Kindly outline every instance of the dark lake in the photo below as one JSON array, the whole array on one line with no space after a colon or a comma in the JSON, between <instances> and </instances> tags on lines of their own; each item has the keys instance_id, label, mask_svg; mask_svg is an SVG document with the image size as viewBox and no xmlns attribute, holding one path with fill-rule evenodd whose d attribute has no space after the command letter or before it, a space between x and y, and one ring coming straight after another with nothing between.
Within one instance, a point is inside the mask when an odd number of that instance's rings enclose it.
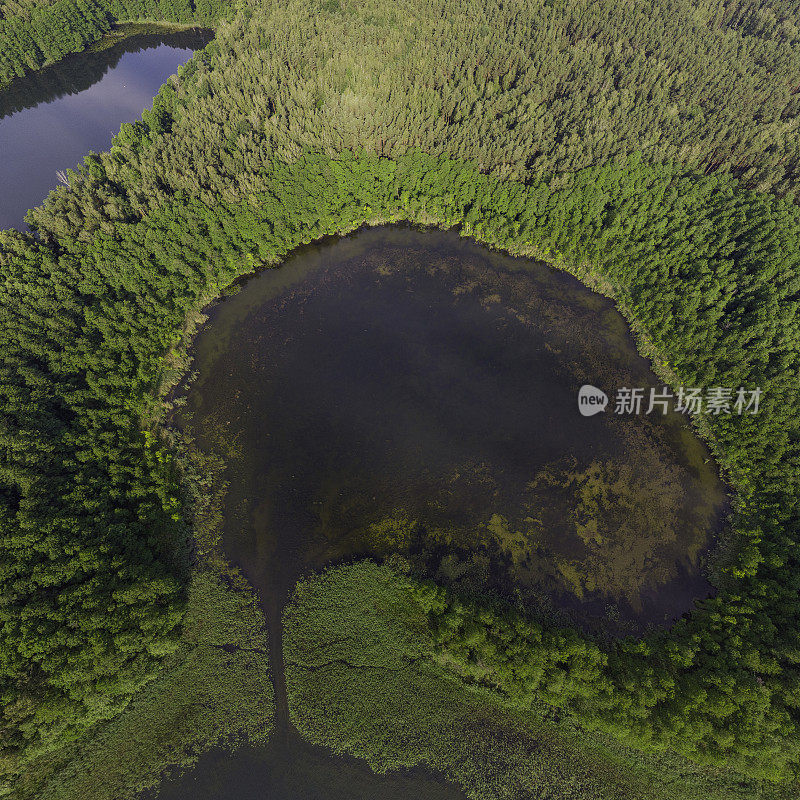
<instances>
[{"instance_id":1,"label":"dark lake","mask_svg":"<svg viewBox=\"0 0 800 800\"><path fill-rule=\"evenodd\" d=\"M727 496L709 452L680 413L614 414L614 395L619 387L662 388L649 363L638 354L626 324L611 302L546 265L493 253L453 233L390 227L365 230L344 238L301 249L278 269L264 271L211 309L194 347L196 373L172 422L195 438L199 448L227 459L224 549L258 590L269 625L277 707L277 735L268 747L206 754L194 770L163 785L159 800L268 797L289 800L383 797L458 798L461 792L427 772L375 777L362 765L303 744L291 725L284 686L280 614L298 576L352 557L403 554L414 570L468 594L505 597L537 614L592 630L638 632L676 620L712 590L702 571L703 561L728 512ZM586 418L578 412L578 389L588 383L610 395L612 408Z\"/></svg>"},{"instance_id":2,"label":"dark lake","mask_svg":"<svg viewBox=\"0 0 800 800\"><path fill-rule=\"evenodd\" d=\"M211 39L211 33L203 30L140 33L120 38L125 32L124 28L113 37L84 52L68 56L52 66L16 80L0 95L0 228L23 228L25 211L41 203L58 182L57 171L76 167L89 152L107 150L121 123L138 119L144 109L151 106L154 97L165 80Z\"/></svg>"}]
</instances>

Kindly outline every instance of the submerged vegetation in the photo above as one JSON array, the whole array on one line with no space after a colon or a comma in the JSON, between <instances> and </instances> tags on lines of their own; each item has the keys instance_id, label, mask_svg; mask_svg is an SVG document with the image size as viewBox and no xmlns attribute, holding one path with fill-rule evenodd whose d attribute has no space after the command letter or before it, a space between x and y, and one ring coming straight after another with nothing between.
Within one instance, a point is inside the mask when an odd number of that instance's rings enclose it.
<instances>
[{"instance_id":1,"label":"submerged vegetation","mask_svg":"<svg viewBox=\"0 0 800 800\"><path fill-rule=\"evenodd\" d=\"M210 402L232 419L255 417L270 421L264 432L249 426L240 438L256 447L259 470L310 498L319 531L351 552L408 555L416 572L475 595L497 592L531 610L559 612L561 619L589 629L612 609L630 631L675 620L711 588L696 574L698 562L724 517L725 497L713 463L681 415L605 416L588 422L575 415L574 394L588 380L603 386L661 386L635 349L624 322L609 302L541 264L509 259L458 240L457 235L384 229L362 233L326 252L334 262L285 293L264 298L257 287L273 285L271 276L252 282L237 300L237 306L262 298L263 306L229 332L231 356L197 365L205 377L197 392L200 417ZM303 254L281 267L286 282L298 273ZM282 480L274 476L275 462L295 461ZM216 318L213 325L224 342L227 325ZM266 387L283 387L273 400ZM373 331L368 343L358 334Z\"/></svg>"},{"instance_id":2,"label":"submerged vegetation","mask_svg":"<svg viewBox=\"0 0 800 800\"><path fill-rule=\"evenodd\" d=\"M796 2L721 5L709 2L507 4L461 0L372 3L244 3L211 44L166 84L140 122L123 126L109 153L92 156L28 218L37 233L0 232L0 518L2 770L10 779L91 727L115 719L181 647L194 534L173 455L157 433L162 391L183 348L186 320L243 274L278 262L299 244L372 222L401 219L453 227L492 246L541 257L612 293L669 380L692 386L760 387L765 392L760 415L707 417L704 424L737 492L733 541L714 596L666 633L605 644L533 621L512 610L476 606L427 583L413 589L430 625L412 628L422 644L431 635L454 694L475 683L527 705L561 707L586 727L648 751L675 752L702 764L774 781L793 781L800 768L800 567L798 562L800 211L797 206L799 50ZM71 27L65 3L2 5L0 82L95 39L109 11L89 4ZM312 705L296 690L293 712L309 737L325 736ZM31 31L52 31L62 40L29 46ZM295 629L291 658L300 663L306 633ZM413 644L420 671L432 653ZM155 9L114 18L167 17ZM428 715L412 721L421 730L438 723ZM406 670L405 649L390 666Z\"/></svg>"}]
</instances>

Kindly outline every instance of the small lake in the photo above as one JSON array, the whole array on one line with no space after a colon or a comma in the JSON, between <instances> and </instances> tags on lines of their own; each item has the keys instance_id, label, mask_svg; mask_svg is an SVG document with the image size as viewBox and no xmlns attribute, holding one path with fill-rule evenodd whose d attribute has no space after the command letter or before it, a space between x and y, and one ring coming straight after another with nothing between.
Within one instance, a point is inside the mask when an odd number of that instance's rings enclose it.
<instances>
[{"instance_id":1,"label":"small lake","mask_svg":"<svg viewBox=\"0 0 800 800\"><path fill-rule=\"evenodd\" d=\"M469 595L501 596L552 620L618 635L670 624L712 591L701 566L728 512L727 494L708 451L680 413L614 414L613 397L619 387L662 388L649 363L638 354L625 321L609 301L546 265L491 252L451 232L384 226L301 249L278 269L265 271L245 282L237 293L214 306L194 345L194 380L176 392L183 399L171 422L194 437L200 449L225 458L224 550L258 590L269 626L276 699L276 735L268 747L205 754L195 769L164 784L159 800L250 798L461 797L455 788L425 771L376 777L356 761L335 757L301 742L289 719L283 673L281 612L298 577L341 560L400 552L415 570ZM588 418L578 413L578 390L584 383L603 388L612 399L612 409Z\"/></svg>"},{"instance_id":2,"label":"small lake","mask_svg":"<svg viewBox=\"0 0 800 800\"><path fill-rule=\"evenodd\" d=\"M154 97L165 80L213 38L210 32L197 29L173 32L152 32L127 35L125 26L111 38L100 42L92 49L70 56L40 71L15 80L0 96L0 228L23 228L26 211L40 204L59 181L56 172L76 167L88 153L108 150L121 124L138 119L144 109L151 106Z\"/></svg>"}]
</instances>

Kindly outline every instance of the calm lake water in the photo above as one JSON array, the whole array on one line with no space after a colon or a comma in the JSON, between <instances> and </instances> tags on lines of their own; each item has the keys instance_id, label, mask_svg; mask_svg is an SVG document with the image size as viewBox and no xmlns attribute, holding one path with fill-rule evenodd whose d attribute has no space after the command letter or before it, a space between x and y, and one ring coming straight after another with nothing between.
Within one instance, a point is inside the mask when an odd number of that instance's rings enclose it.
<instances>
[{"instance_id":1,"label":"calm lake water","mask_svg":"<svg viewBox=\"0 0 800 800\"><path fill-rule=\"evenodd\" d=\"M224 549L258 590L269 626L277 708L277 733L268 747L205 754L195 769L164 784L159 800L268 797L285 800L392 797L461 797L459 790L426 772L374 777L363 765L303 744L291 724L283 676L281 612L298 577L342 559L400 551L417 570L466 593L500 595L557 620L627 632L670 623L711 591L700 566L727 512L727 496L707 450L680 414L580 416L576 402L579 386L591 382L613 396L617 388L660 386L647 361L639 356L624 321L610 302L545 265L492 253L454 233L391 227L361 231L346 238L301 249L279 269L262 272L213 308L195 343L195 377L173 423L193 435L201 449L227 459Z\"/></svg>"},{"instance_id":2,"label":"calm lake water","mask_svg":"<svg viewBox=\"0 0 800 800\"><path fill-rule=\"evenodd\" d=\"M163 82L212 38L208 31L189 30L175 33L150 33L131 36L105 49L74 54L39 72L18 79L0 95L0 229L12 227L23 228L26 210L40 204L57 182L57 171L76 167L89 152L106 151L122 123L138 119L144 109L149 107Z\"/></svg>"}]
</instances>

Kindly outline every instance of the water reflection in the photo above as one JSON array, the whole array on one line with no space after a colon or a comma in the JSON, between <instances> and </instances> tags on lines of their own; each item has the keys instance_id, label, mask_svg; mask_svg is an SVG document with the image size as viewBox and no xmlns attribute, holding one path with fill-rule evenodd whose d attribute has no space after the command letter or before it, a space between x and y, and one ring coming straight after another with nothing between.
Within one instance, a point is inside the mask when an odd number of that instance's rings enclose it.
<instances>
[{"instance_id":1,"label":"water reflection","mask_svg":"<svg viewBox=\"0 0 800 800\"><path fill-rule=\"evenodd\" d=\"M347 757L338 757L303 742L294 733L290 746L282 747L273 742L265 747L243 747L232 753L221 749L216 749L203 755L197 765L189 772L164 782L158 791L146 796L149 800L299 800L465 800L465 795L456 787L420 769L399 771L385 775L375 775L364 762Z\"/></svg>"},{"instance_id":2,"label":"water reflection","mask_svg":"<svg viewBox=\"0 0 800 800\"><path fill-rule=\"evenodd\" d=\"M194 29L169 33L144 33L128 37L109 47L71 55L39 72L15 80L0 96L0 228L22 227L26 210L41 203L57 181L57 171L76 167L88 152L106 150L122 122L135 120L148 107L166 78L210 40L211 32Z\"/></svg>"}]
</instances>

